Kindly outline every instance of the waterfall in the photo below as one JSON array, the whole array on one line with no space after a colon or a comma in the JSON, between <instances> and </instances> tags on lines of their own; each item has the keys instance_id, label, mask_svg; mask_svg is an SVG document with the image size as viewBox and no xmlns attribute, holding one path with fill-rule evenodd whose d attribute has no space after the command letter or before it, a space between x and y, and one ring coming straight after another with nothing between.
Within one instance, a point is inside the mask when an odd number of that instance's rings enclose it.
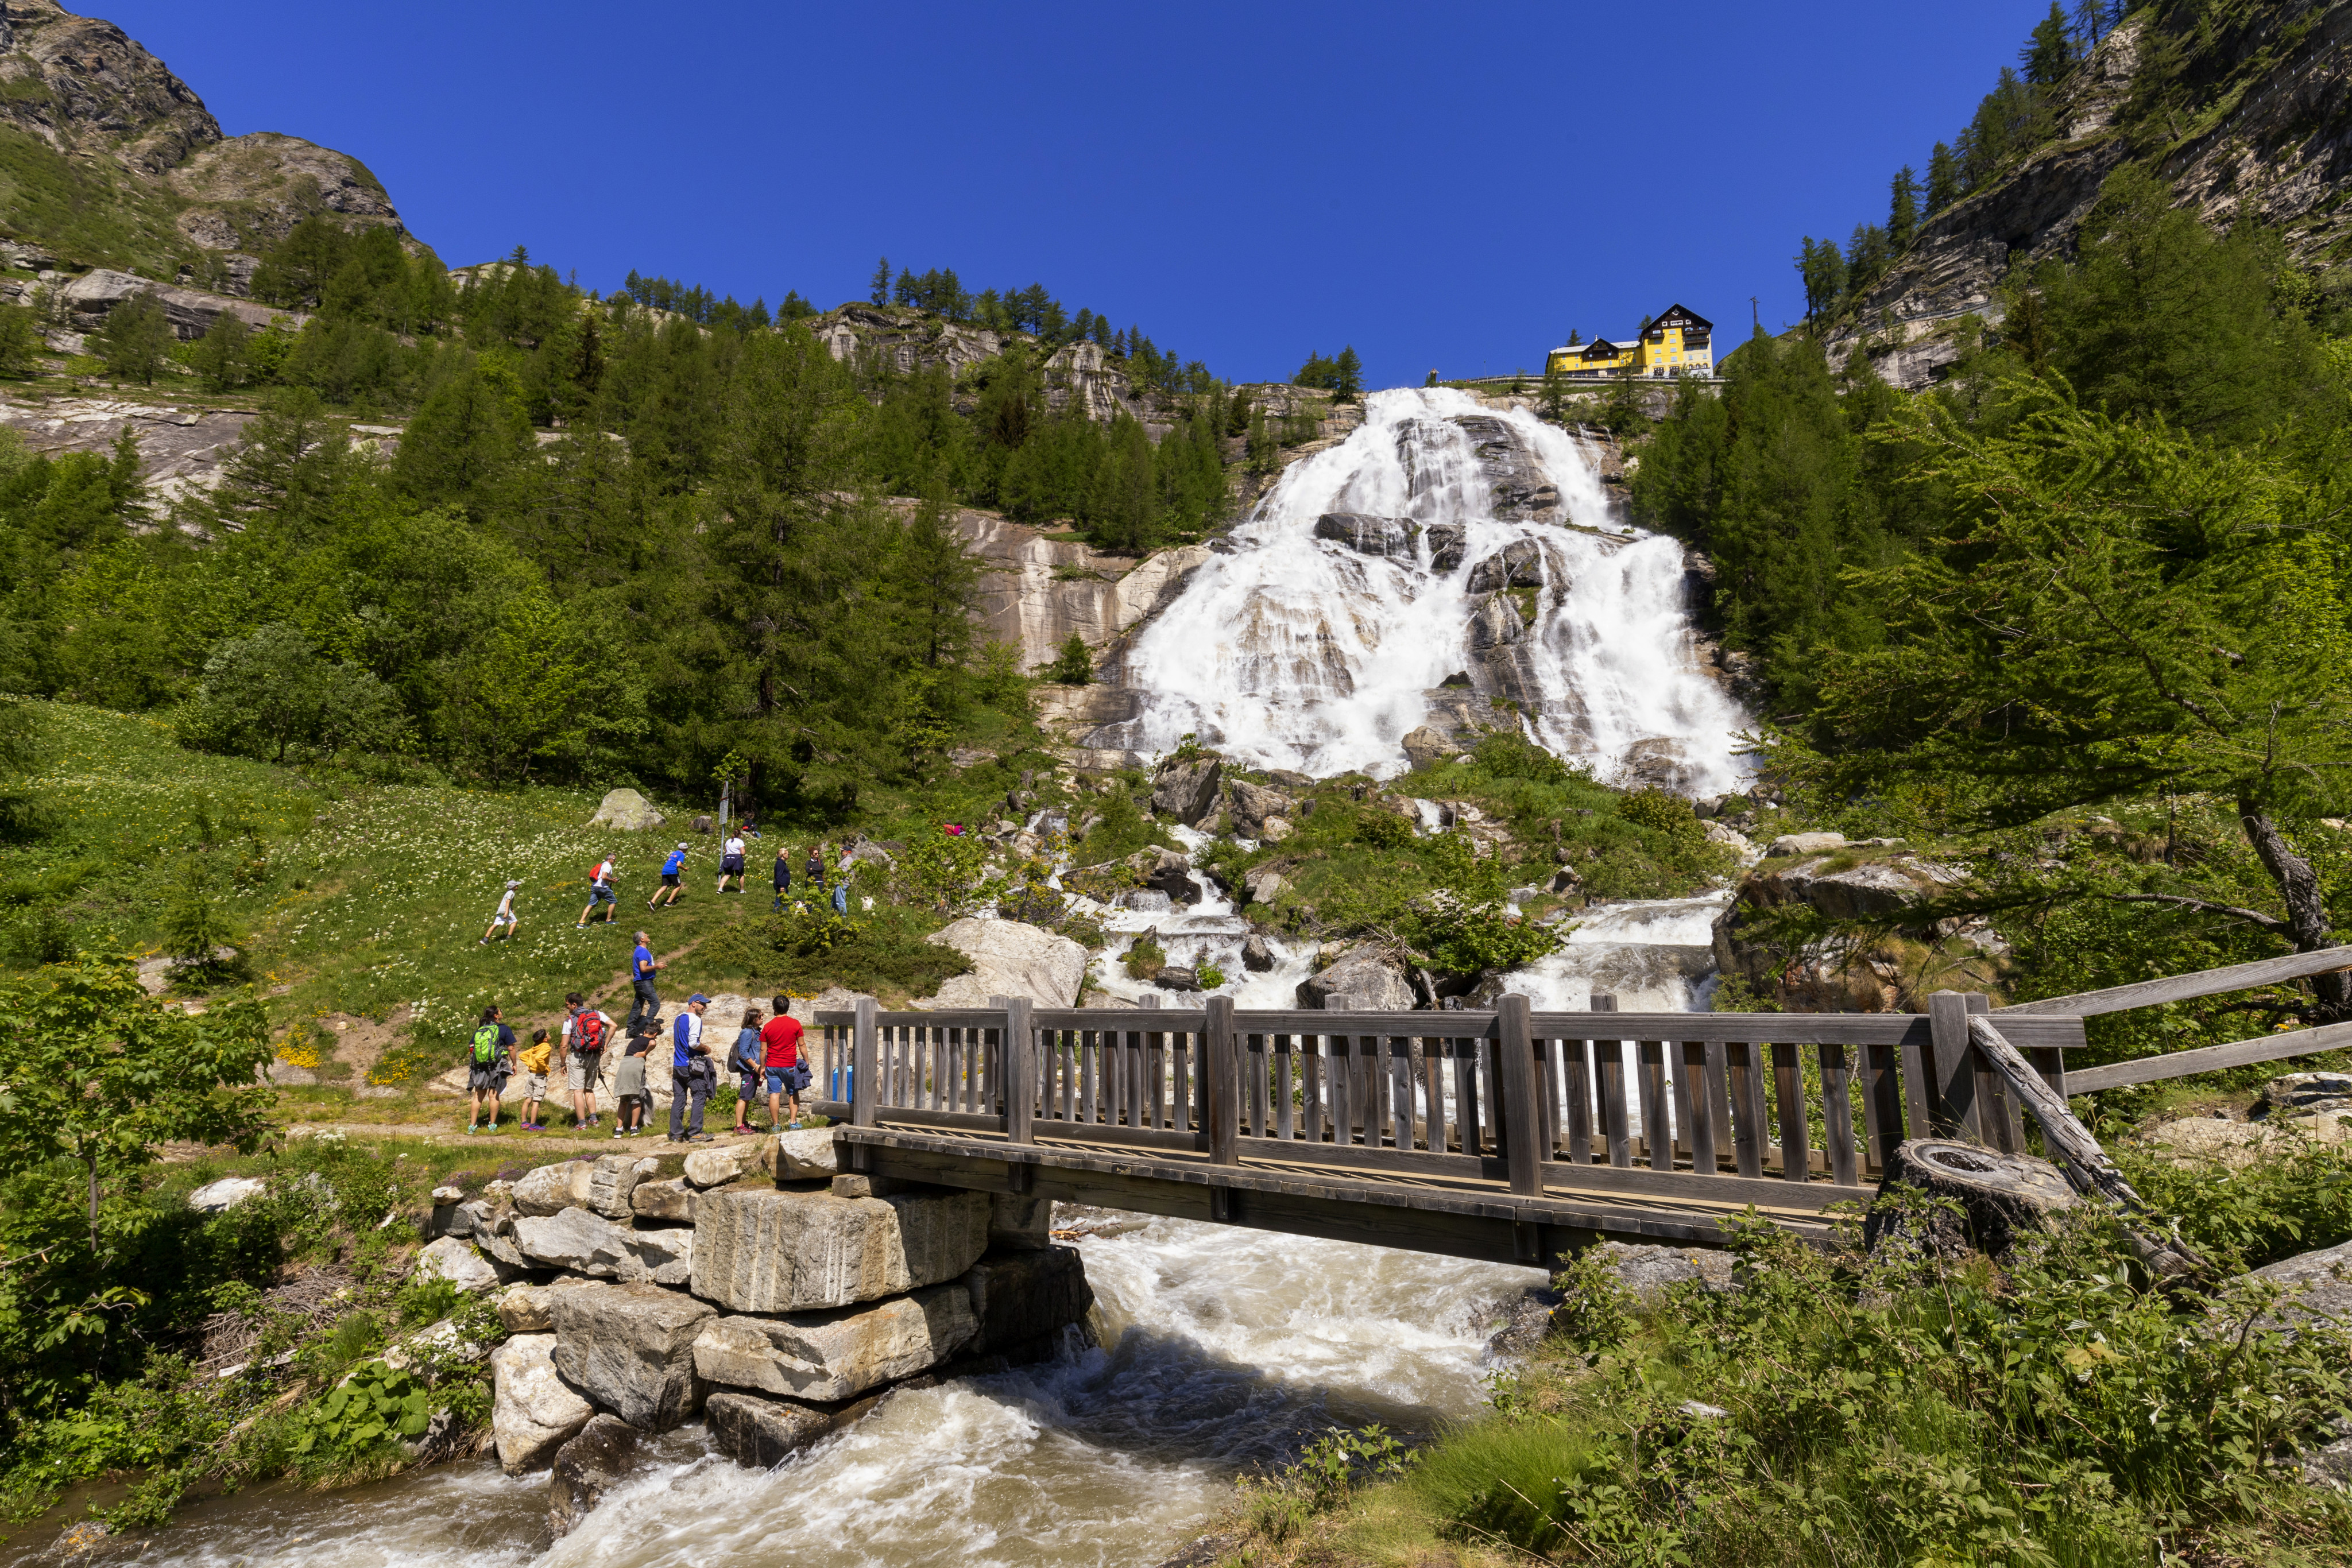
<instances>
[{"instance_id":1,"label":"waterfall","mask_svg":"<svg viewBox=\"0 0 2352 1568\"><path fill-rule=\"evenodd\" d=\"M1097 731L1088 743L1161 752L1189 733L1244 765L1329 776L1356 769L1381 779L1404 771L1403 737L1426 724L1459 737L1482 727L1511 726L1607 779L1630 776L1703 795L1738 787L1746 771L1732 749L1744 716L1697 660L1679 544L1622 523L1576 438L1521 410L1495 411L1456 390L1402 390L1370 394L1363 424L1338 445L1293 464L1257 507L1124 653L1118 679L1142 697L1137 718Z\"/></svg>"}]
</instances>

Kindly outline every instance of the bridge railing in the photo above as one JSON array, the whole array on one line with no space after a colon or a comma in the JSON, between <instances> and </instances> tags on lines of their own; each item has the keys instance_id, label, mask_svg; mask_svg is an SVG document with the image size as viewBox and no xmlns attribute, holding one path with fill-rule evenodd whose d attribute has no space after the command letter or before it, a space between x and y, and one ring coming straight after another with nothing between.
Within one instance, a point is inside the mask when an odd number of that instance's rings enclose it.
<instances>
[{"instance_id":1,"label":"bridge railing","mask_svg":"<svg viewBox=\"0 0 2352 1568\"><path fill-rule=\"evenodd\" d=\"M1968 1039L1966 1019L1986 998L1939 992L1927 1014L1622 1013L1603 995L1585 1012L1533 1012L1525 998L1505 997L1494 1011L1408 1012L1241 1011L1214 996L1200 1009L1041 1009L1016 998L992 1009L883 1014L872 1005L819 1015L817 1112L856 1124L972 1133L1002 1139L1112 1145L1234 1165L1249 1156L1375 1175L1506 1179L1516 1194L1564 1186L1663 1197L1825 1205L1879 1172L1904 1136L1954 1132L2009 1151L2024 1147L2021 1110ZM2063 1093L2063 1052L2084 1040L2078 1016L2011 1016L2003 1030Z\"/></svg>"}]
</instances>

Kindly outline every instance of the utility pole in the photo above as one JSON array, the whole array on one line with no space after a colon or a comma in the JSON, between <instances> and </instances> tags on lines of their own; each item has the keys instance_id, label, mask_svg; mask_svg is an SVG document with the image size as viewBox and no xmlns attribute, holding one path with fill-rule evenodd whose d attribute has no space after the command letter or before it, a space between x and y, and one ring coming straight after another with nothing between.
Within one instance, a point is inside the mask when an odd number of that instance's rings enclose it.
<instances>
[{"instance_id":1,"label":"utility pole","mask_svg":"<svg viewBox=\"0 0 2352 1568\"><path fill-rule=\"evenodd\" d=\"M1751 325L1754 329L1760 331L1760 319L1759 315L1759 301L1758 297L1751 296Z\"/></svg>"}]
</instances>

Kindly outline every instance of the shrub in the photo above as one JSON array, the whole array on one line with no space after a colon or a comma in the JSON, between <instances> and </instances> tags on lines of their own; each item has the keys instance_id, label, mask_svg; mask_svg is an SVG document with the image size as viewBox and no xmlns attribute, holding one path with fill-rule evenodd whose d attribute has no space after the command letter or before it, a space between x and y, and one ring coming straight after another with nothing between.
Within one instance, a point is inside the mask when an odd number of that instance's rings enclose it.
<instances>
[{"instance_id":1,"label":"shrub","mask_svg":"<svg viewBox=\"0 0 2352 1568\"><path fill-rule=\"evenodd\" d=\"M1166 952L1152 933L1147 932L1135 937L1130 943L1121 961L1126 973L1132 978L1149 982L1156 979L1168 962Z\"/></svg>"},{"instance_id":2,"label":"shrub","mask_svg":"<svg viewBox=\"0 0 2352 1568\"><path fill-rule=\"evenodd\" d=\"M885 906L853 916L824 911L751 918L708 939L698 957L713 972L738 976L786 990L811 995L833 984L867 992L888 988L914 995L929 995L949 978L970 971L971 962L954 948L923 940L930 918L918 912Z\"/></svg>"}]
</instances>

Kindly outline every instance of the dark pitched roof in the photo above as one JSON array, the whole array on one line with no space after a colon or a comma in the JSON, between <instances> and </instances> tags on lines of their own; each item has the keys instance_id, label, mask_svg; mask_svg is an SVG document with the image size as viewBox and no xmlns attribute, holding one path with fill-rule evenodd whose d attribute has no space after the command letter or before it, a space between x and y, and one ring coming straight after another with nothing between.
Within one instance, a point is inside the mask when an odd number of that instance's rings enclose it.
<instances>
[{"instance_id":1,"label":"dark pitched roof","mask_svg":"<svg viewBox=\"0 0 2352 1568\"><path fill-rule=\"evenodd\" d=\"M1676 325L1706 330L1711 329L1713 323L1676 302L1650 324L1653 328L1664 325ZM1680 321L1673 320L1677 316L1685 319Z\"/></svg>"}]
</instances>

